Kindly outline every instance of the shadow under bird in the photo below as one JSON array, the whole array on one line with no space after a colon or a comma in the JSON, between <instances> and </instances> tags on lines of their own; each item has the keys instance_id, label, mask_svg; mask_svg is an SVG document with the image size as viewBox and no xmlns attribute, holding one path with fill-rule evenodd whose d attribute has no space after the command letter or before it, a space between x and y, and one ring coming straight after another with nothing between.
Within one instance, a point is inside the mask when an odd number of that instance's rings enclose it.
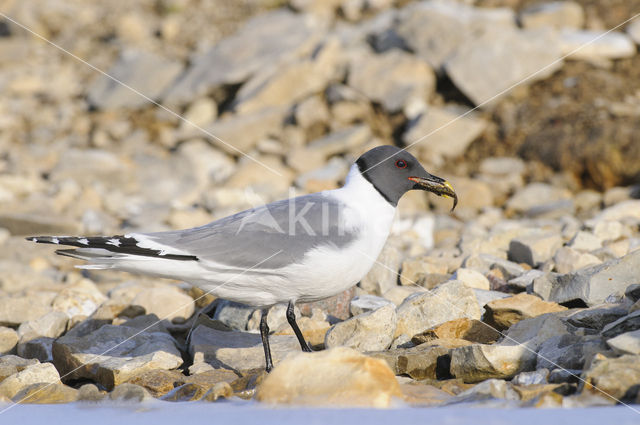
<instances>
[{"instance_id":1,"label":"shadow under bird","mask_svg":"<svg viewBox=\"0 0 640 425\"><path fill-rule=\"evenodd\" d=\"M267 372L273 368L268 336L267 316L268 308L278 303L288 304L286 316L304 352L312 351L295 321L294 306L296 302L311 302L331 297L357 284L373 266L388 237L398 202L406 192L418 189L453 198L455 208L458 198L448 182L427 172L413 155L394 146L380 146L367 151L352 165L343 187L275 202L226 217L200 227L183 230L149 233L134 233L104 237L37 236L26 238L35 242L73 246L78 248L59 250L55 253L88 261L86 265L77 266L86 269L112 269L186 281L217 297L262 308L260 331L264 348Z\"/></svg>"}]
</instances>

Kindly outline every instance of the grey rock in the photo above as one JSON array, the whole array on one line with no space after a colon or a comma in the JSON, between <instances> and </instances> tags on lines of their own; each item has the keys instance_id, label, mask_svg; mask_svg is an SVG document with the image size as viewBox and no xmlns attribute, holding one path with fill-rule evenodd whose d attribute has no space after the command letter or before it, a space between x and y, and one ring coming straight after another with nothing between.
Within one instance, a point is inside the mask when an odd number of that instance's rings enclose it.
<instances>
[{"instance_id":1,"label":"grey rock","mask_svg":"<svg viewBox=\"0 0 640 425\"><path fill-rule=\"evenodd\" d=\"M475 295L478 302L479 307L482 309L490 302L495 300L507 298L512 295L503 292L490 290L473 289Z\"/></svg>"},{"instance_id":2,"label":"grey rock","mask_svg":"<svg viewBox=\"0 0 640 425\"><path fill-rule=\"evenodd\" d=\"M556 336L561 336L567 334L572 334L576 332L576 328L562 320L557 313L548 313L532 318L523 320L513 325L503 333L506 337L498 344L503 345L525 344L530 350L537 350L540 345L549 338Z\"/></svg>"},{"instance_id":3,"label":"grey rock","mask_svg":"<svg viewBox=\"0 0 640 425\"><path fill-rule=\"evenodd\" d=\"M364 124L356 125L332 132L322 137L309 142L308 147L309 149L321 152L326 158L354 150L365 144L369 139L371 135L369 127Z\"/></svg>"},{"instance_id":4,"label":"grey rock","mask_svg":"<svg viewBox=\"0 0 640 425\"><path fill-rule=\"evenodd\" d=\"M625 34L616 31L610 32L590 31L582 30L564 29L560 31L558 41L563 54L571 53L571 59L594 60L627 58L636 54L636 47L632 40Z\"/></svg>"},{"instance_id":5,"label":"grey rock","mask_svg":"<svg viewBox=\"0 0 640 425\"><path fill-rule=\"evenodd\" d=\"M627 287L625 291L625 296L631 300L633 302L637 302L640 298L640 284L632 284Z\"/></svg>"},{"instance_id":6,"label":"grey rock","mask_svg":"<svg viewBox=\"0 0 640 425\"><path fill-rule=\"evenodd\" d=\"M508 211L519 213L525 213L534 208L541 208L546 204L571 199L571 193L567 190L562 188L558 188L546 183L532 183L517 191L508 201L506 205Z\"/></svg>"},{"instance_id":7,"label":"grey rock","mask_svg":"<svg viewBox=\"0 0 640 425\"><path fill-rule=\"evenodd\" d=\"M435 74L427 63L406 52L396 49L380 54L374 54L365 51L352 57L348 80L348 84L365 95L372 101L382 105L387 112L396 112L401 110L413 100L423 101L431 96L435 88Z\"/></svg>"},{"instance_id":8,"label":"grey rock","mask_svg":"<svg viewBox=\"0 0 640 425\"><path fill-rule=\"evenodd\" d=\"M510 287L516 288L521 290L525 290L532 285L535 279L541 277L545 273L539 270L533 269L526 272L520 276L512 278L507 282Z\"/></svg>"},{"instance_id":9,"label":"grey rock","mask_svg":"<svg viewBox=\"0 0 640 425\"><path fill-rule=\"evenodd\" d=\"M420 155L426 158L432 156L447 158L453 158L464 153L469 145L483 133L487 126L486 121L471 114L465 114L465 111L457 111L452 109L433 107L429 107L425 112L410 122L407 129L402 138L405 145L410 145L423 140L427 142L419 145Z\"/></svg>"},{"instance_id":10,"label":"grey rock","mask_svg":"<svg viewBox=\"0 0 640 425\"><path fill-rule=\"evenodd\" d=\"M602 335L608 338L611 338L630 331L634 331L640 329L640 310L637 310L617 320L606 325L602 330Z\"/></svg>"},{"instance_id":11,"label":"grey rock","mask_svg":"<svg viewBox=\"0 0 640 425\"><path fill-rule=\"evenodd\" d=\"M450 320L466 317L472 319L480 319L481 312L473 290L465 286L461 281L449 281L426 293L418 293L407 297L397 309L397 323L396 335L404 334L414 335L432 327Z\"/></svg>"},{"instance_id":12,"label":"grey rock","mask_svg":"<svg viewBox=\"0 0 640 425\"><path fill-rule=\"evenodd\" d=\"M248 306L243 304L222 299L218 299L213 303L215 307L213 319L221 322L228 326L231 329L243 331L247 329L247 325L255 309L255 307Z\"/></svg>"},{"instance_id":13,"label":"grey rock","mask_svg":"<svg viewBox=\"0 0 640 425\"><path fill-rule=\"evenodd\" d=\"M440 373L448 374L448 370L442 370L442 365L439 364L440 359L449 355L451 349L441 346L431 346L428 344L422 344L418 346L409 348L399 348L377 352L367 353L369 356L385 360L396 375L409 375L411 378L419 380L426 379L437 379Z\"/></svg>"},{"instance_id":14,"label":"grey rock","mask_svg":"<svg viewBox=\"0 0 640 425\"><path fill-rule=\"evenodd\" d=\"M389 300L385 299L385 298L372 295L365 294L356 296L351 300L349 305L350 315L355 316L372 311L387 305L392 304Z\"/></svg>"},{"instance_id":15,"label":"grey rock","mask_svg":"<svg viewBox=\"0 0 640 425\"><path fill-rule=\"evenodd\" d=\"M541 232L515 238L510 242L508 255L510 260L519 263L526 263L533 267L537 267L541 264L551 259L557 250L562 247L562 239L557 233L547 233Z\"/></svg>"},{"instance_id":16,"label":"grey rock","mask_svg":"<svg viewBox=\"0 0 640 425\"><path fill-rule=\"evenodd\" d=\"M0 326L0 355L11 354L15 349L19 339L16 331L11 328Z\"/></svg>"},{"instance_id":17,"label":"grey rock","mask_svg":"<svg viewBox=\"0 0 640 425\"><path fill-rule=\"evenodd\" d=\"M561 67L561 53L552 36L546 33L527 31L492 31L472 40L465 42L445 63L445 71L454 83L474 104L479 105L502 96L507 89L529 77L528 82L547 77Z\"/></svg>"},{"instance_id":18,"label":"grey rock","mask_svg":"<svg viewBox=\"0 0 640 425\"><path fill-rule=\"evenodd\" d=\"M607 345L613 349L616 353L621 354L640 354L640 329L637 330L623 333L613 338L611 338L606 341Z\"/></svg>"},{"instance_id":19,"label":"grey rock","mask_svg":"<svg viewBox=\"0 0 640 425\"><path fill-rule=\"evenodd\" d=\"M93 282L87 279L82 279L68 286L67 286L53 299L52 304L53 310L65 313L70 318L77 316L90 316L107 298L97 287Z\"/></svg>"},{"instance_id":20,"label":"grey rock","mask_svg":"<svg viewBox=\"0 0 640 425\"><path fill-rule=\"evenodd\" d=\"M553 261L555 264L555 270L559 273L566 274L584 268L600 264L603 262L597 257L589 253L581 252L567 246L565 246L558 249L553 257Z\"/></svg>"},{"instance_id":21,"label":"grey rock","mask_svg":"<svg viewBox=\"0 0 640 425\"><path fill-rule=\"evenodd\" d=\"M136 327L105 325L95 331L83 337L74 336L68 334L57 339L53 346L53 361L59 371L69 379L79 379L84 378L94 380L109 390L123 382L134 375L152 369L176 369L182 362L182 358L174 340L168 333L152 329L142 332Z\"/></svg>"},{"instance_id":22,"label":"grey rock","mask_svg":"<svg viewBox=\"0 0 640 425\"><path fill-rule=\"evenodd\" d=\"M36 359L43 363L46 362L53 362L53 357L52 350L55 339L50 337L38 337L24 342L20 342L17 347L17 352L20 357L31 359Z\"/></svg>"},{"instance_id":23,"label":"grey rock","mask_svg":"<svg viewBox=\"0 0 640 425\"><path fill-rule=\"evenodd\" d=\"M99 76L89 89L88 94L88 100L91 105L101 109L134 108L146 105L150 102L139 94L119 83L120 81L151 99L157 100L164 91L182 71L183 65L179 62L170 60L152 53L140 51L124 51L114 66L108 72L113 79L103 75Z\"/></svg>"},{"instance_id":24,"label":"grey rock","mask_svg":"<svg viewBox=\"0 0 640 425\"><path fill-rule=\"evenodd\" d=\"M478 254L473 254L467 257L463 263L465 267L472 268L486 274L492 269L496 268L500 270L503 275L507 279L512 279L522 275L528 271L522 266L514 262L489 254L482 253Z\"/></svg>"},{"instance_id":25,"label":"grey rock","mask_svg":"<svg viewBox=\"0 0 640 425\"><path fill-rule=\"evenodd\" d=\"M115 401L136 402L140 402L153 399L152 395L143 387L141 386L129 383L124 383L115 387L109 394L109 398Z\"/></svg>"},{"instance_id":26,"label":"grey rock","mask_svg":"<svg viewBox=\"0 0 640 425\"><path fill-rule=\"evenodd\" d=\"M402 260L396 243L389 241L385 246L378 257L376 262L364 278L360 281L359 286L370 294L382 295L396 286L399 278L398 273Z\"/></svg>"},{"instance_id":27,"label":"grey rock","mask_svg":"<svg viewBox=\"0 0 640 425\"><path fill-rule=\"evenodd\" d=\"M391 303L388 304L375 310L355 316L351 318L336 324L328 331L325 337L325 347L330 348L338 346L345 346L353 348L359 351L378 351L387 349L393 340L396 328L396 307Z\"/></svg>"},{"instance_id":28,"label":"grey rock","mask_svg":"<svg viewBox=\"0 0 640 425\"><path fill-rule=\"evenodd\" d=\"M591 219L586 221L586 224L590 227L594 228L599 222L608 221L624 221L629 220L637 222L640 222L640 200L635 199L620 202L614 205L608 207L602 210Z\"/></svg>"},{"instance_id":29,"label":"grey rock","mask_svg":"<svg viewBox=\"0 0 640 425\"><path fill-rule=\"evenodd\" d=\"M549 295L549 300L561 303L574 300L581 300L589 306L601 304L611 295L623 296L625 290L631 283L635 283L639 279L636 272L640 267L640 250L629 254L619 259L608 261L602 264L578 270L570 274L550 276L551 288Z\"/></svg>"},{"instance_id":30,"label":"grey rock","mask_svg":"<svg viewBox=\"0 0 640 425\"><path fill-rule=\"evenodd\" d=\"M541 344L537 352L537 369L543 368L550 369L558 368L573 369L582 369L587 361L589 361L596 353L605 352L608 350L604 340L599 336L588 336L584 337L566 334L554 336L548 339Z\"/></svg>"},{"instance_id":31,"label":"grey rock","mask_svg":"<svg viewBox=\"0 0 640 425\"><path fill-rule=\"evenodd\" d=\"M409 47L420 57L427 61L434 69L439 70L447 58L457 50L463 42L478 35L496 28L507 30L515 27L515 17L512 10L505 8L486 9L482 8L475 8L456 2L428 1L414 3L402 10L395 29Z\"/></svg>"},{"instance_id":32,"label":"grey rock","mask_svg":"<svg viewBox=\"0 0 640 425\"><path fill-rule=\"evenodd\" d=\"M596 331L601 331L603 327L627 315L628 311L624 306L617 304L603 304L579 310L570 314L567 318L567 322L576 327L592 329Z\"/></svg>"},{"instance_id":33,"label":"grey rock","mask_svg":"<svg viewBox=\"0 0 640 425\"><path fill-rule=\"evenodd\" d=\"M507 345L492 345L475 344L454 349L451 353L451 374L457 378L461 378L466 382L479 382L486 379L497 378L510 378L521 372L533 370L535 363L535 353L526 347L521 345L505 346Z\"/></svg>"},{"instance_id":34,"label":"grey rock","mask_svg":"<svg viewBox=\"0 0 640 425\"><path fill-rule=\"evenodd\" d=\"M286 109L278 106L272 106L244 114L224 115L204 129L216 137L207 139L215 146L230 155L238 155L239 151L245 152L250 150L261 140L267 136L280 134L282 124L286 116ZM175 135L176 140L180 141L202 136L201 131L196 128L189 127L178 131Z\"/></svg>"},{"instance_id":35,"label":"grey rock","mask_svg":"<svg viewBox=\"0 0 640 425\"><path fill-rule=\"evenodd\" d=\"M511 383L515 385L526 385L547 384L547 378L549 375L549 370L543 368L534 371L526 372L522 372L518 374L512 379Z\"/></svg>"},{"instance_id":36,"label":"grey rock","mask_svg":"<svg viewBox=\"0 0 640 425\"><path fill-rule=\"evenodd\" d=\"M580 376L582 371L577 369L554 369L549 373L548 380L549 383L566 383L564 382L570 383L577 382Z\"/></svg>"},{"instance_id":37,"label":"grey rock","mask_svg":"<svg viewBox=\"0 0 640 425\"><path fill-rule=\"evenodd\" d=\"M580 231L569 241L568 246L576 250L589 252L590 251L596 250L602 247L602 240L601 240L590 232Z\"/></svg>"},{"instance_id":38,"label":"grey rock","mask_svg":"<svg viewBox=\"0 0 640 425\"><path fill-rule=\"evenodd\" d=\"M252 333L229 331L222 331L199 325L192 333L188 350L193 357L194 366L203 363L208 364L214 368L226 368L240 371L245 370L264 368L265 364L264 353L260 335ZM299 351L300 347L296 337L292 335L271 335L270 342L274 365L276 365L290 352Z\"/></svg>"},{"instance_id":39,"label":"grey rock","mask_svg":"<svg viewBox=\"0 0 640 425\"><path fill-rule=\"evenodd\" d=\"M251 19L235 34L223 40L203 54L193 58L192 64L167 92L163 99L170 104L179 104L208 93L225 85L237 84L245 81L252 75L259 70L277 63L282 63L297 57L311 48L318 30L318 24L309 15L300 15L281 9L269 13L265 13Z\"/></svg>"},{"instance_id":40,"label":"grey rock","mask_svg":"<svg viewBox=\"0 0 640 425\"><path fill-rule=\"evenodd\" d=\"M561 28L565 27L574 28L581 28L584 23L584 12L581 5L572 1L556 1L548 3L538 4L527 8L522 11L519 16L519 20L522 26L526 28L533 28L546 27Z\"/></svg>"}]
</instances>

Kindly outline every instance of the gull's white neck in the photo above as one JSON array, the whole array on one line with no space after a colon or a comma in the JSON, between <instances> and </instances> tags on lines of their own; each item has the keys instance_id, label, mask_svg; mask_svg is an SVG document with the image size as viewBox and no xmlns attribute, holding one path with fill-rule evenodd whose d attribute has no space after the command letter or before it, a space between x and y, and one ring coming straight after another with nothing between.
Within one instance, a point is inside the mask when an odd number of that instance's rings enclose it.
<instances>
[{"instance_id":1,"label":"gull's white neck","mask_svg":"<svg viewBox=\"0 0 640 425\"><path fill-rule=\"evenodd\" d=\"M368 224L376 227L378 231L385 233L385 239L391 227L396 208L387 201L375 188L368 180L363 177L357 165L353 164L346 178L344 186L338 189L328 191L327 194L340 200L360 216L360 221L364 224Z\"/></svg>"}]
</instances>

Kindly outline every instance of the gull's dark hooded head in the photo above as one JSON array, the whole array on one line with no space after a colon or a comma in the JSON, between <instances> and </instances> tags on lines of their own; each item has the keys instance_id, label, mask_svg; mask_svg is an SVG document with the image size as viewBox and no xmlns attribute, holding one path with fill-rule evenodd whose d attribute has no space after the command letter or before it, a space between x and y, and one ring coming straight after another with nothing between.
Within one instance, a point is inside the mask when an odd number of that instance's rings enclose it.
<instances>
[{"instance_id":1,"label":"gull's dark hooded head","mask_svg":"<svg viewBox=\"0 0 640 425\"><path fill-rule=\"evenodd\" d=\"M389 203L396 206L400 198L409 190L424 190L434 193L439 196L451 197L454 201L453 210L457 203L457 197L451 185L445 180L427 172L412 154L395 146L386 145L371 149L358 158L356 162L360 172Z\"/></svg>"}]
</instances>

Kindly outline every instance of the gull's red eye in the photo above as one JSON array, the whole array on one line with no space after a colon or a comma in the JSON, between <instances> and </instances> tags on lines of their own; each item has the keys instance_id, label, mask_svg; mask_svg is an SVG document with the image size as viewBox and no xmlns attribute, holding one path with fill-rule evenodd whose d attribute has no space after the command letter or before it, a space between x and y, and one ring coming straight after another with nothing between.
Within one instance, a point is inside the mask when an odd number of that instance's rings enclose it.
<instances>
[{"instance_id":1,"label":"gull's red eye","mask_svg":"<svg viewBox=\"0 0 640 425\"><path fill-rule=\"evenodd\" d=\"M395 162L396 167L403 169L407 167L407 164L404 160L400 159Z\"/></svg>"}]
</instances>

